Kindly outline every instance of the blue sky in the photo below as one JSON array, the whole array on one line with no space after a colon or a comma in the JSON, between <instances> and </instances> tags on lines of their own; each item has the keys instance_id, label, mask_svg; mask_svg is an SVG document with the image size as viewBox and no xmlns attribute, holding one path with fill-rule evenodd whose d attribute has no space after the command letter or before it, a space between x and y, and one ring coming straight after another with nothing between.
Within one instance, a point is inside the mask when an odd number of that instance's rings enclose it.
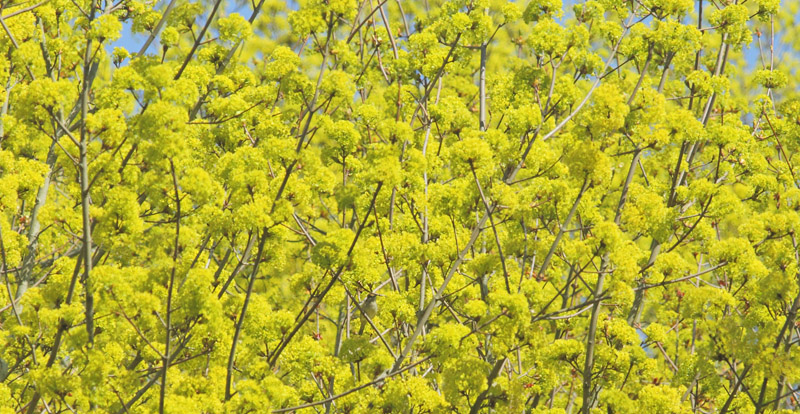
<instances>
[{"instance_id":1,"label":"blue sky","mask_svg":"<svg viewBox=\"0 0 800 414\"><path fill-rule=\"evenodd\" d=\"M124 23L121 38L114 42L106 44L106 47L109 52L115 47L123 47L132 52L136 52L144 43L147 37L145 34L136 34L132 33L130 23ZM238 13L248 18L252 7L249 1L240 1L224 1L223 6L224 9L221 15L228 15L234 13ZM749 65L757 65L759 60L756 39L754 38L752 43L745 50L745 55ZM565 17L572 13L572 6L579 1L575 0L564 0L563 8L565 12ZM148 50L149 53L157 53L159 46L158 37L150 46ZM162 0L157 3L158 10L163 10L170 0ZM211 8L211 0L208 0L206 14ZM292 1L290 7L296 7L296 2ZM781 48L777 48L776 53L780 52ZM559 22L563 24L563 17ZM204 18L197 21L203 22Z\"/></svg>"},{"instance_id":2,"label":"blue sky","mask_svg":"<svg viewBox=\"0 0 800 414\"><path fill-rule=\"evenodd\" d=\"M110 52L115 47L123 47L132 53L138 51L147 39L147 35L140 33L135 34L131 32L131 24L127 22L123 24L122 36L117 41L106 44L106 50ZM249 17L252 9L249 2L240 2L236 1L232 2L224 1L224 11L219 15L229 15L233 13L238 13L245 17ZM156 53L159 47L159 42L157 37L151 44L148 50L149 53ZM159 0L157 6L158 10L163 10L169 2L169 0ZM212 5L209 1L204 16L211 10ZM198 19L201 25L206 19Z\"/></svg>"}]
</instances>

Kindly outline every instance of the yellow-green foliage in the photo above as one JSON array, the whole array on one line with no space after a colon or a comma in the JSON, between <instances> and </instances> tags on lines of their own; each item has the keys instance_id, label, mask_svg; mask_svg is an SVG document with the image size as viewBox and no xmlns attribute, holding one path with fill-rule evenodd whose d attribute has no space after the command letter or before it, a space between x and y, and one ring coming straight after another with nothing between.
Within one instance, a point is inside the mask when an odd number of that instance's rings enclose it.
<instances>
[{"instance_id":1,"label":"yellow-green foliage","mask_svg":"<svg viewBox=\"0 0 800 414\"><path fill-rule=\"evenodd\" d=\"M800 305L800 116L798 2L773 0L322 0L234 2L181 0L108 2L54 0L9 3L0 8L0 251L0 414L25 413L579 413L583 414L784 413L799 409L800 352L797 348Z\"/></svg>"}]
</instances>

